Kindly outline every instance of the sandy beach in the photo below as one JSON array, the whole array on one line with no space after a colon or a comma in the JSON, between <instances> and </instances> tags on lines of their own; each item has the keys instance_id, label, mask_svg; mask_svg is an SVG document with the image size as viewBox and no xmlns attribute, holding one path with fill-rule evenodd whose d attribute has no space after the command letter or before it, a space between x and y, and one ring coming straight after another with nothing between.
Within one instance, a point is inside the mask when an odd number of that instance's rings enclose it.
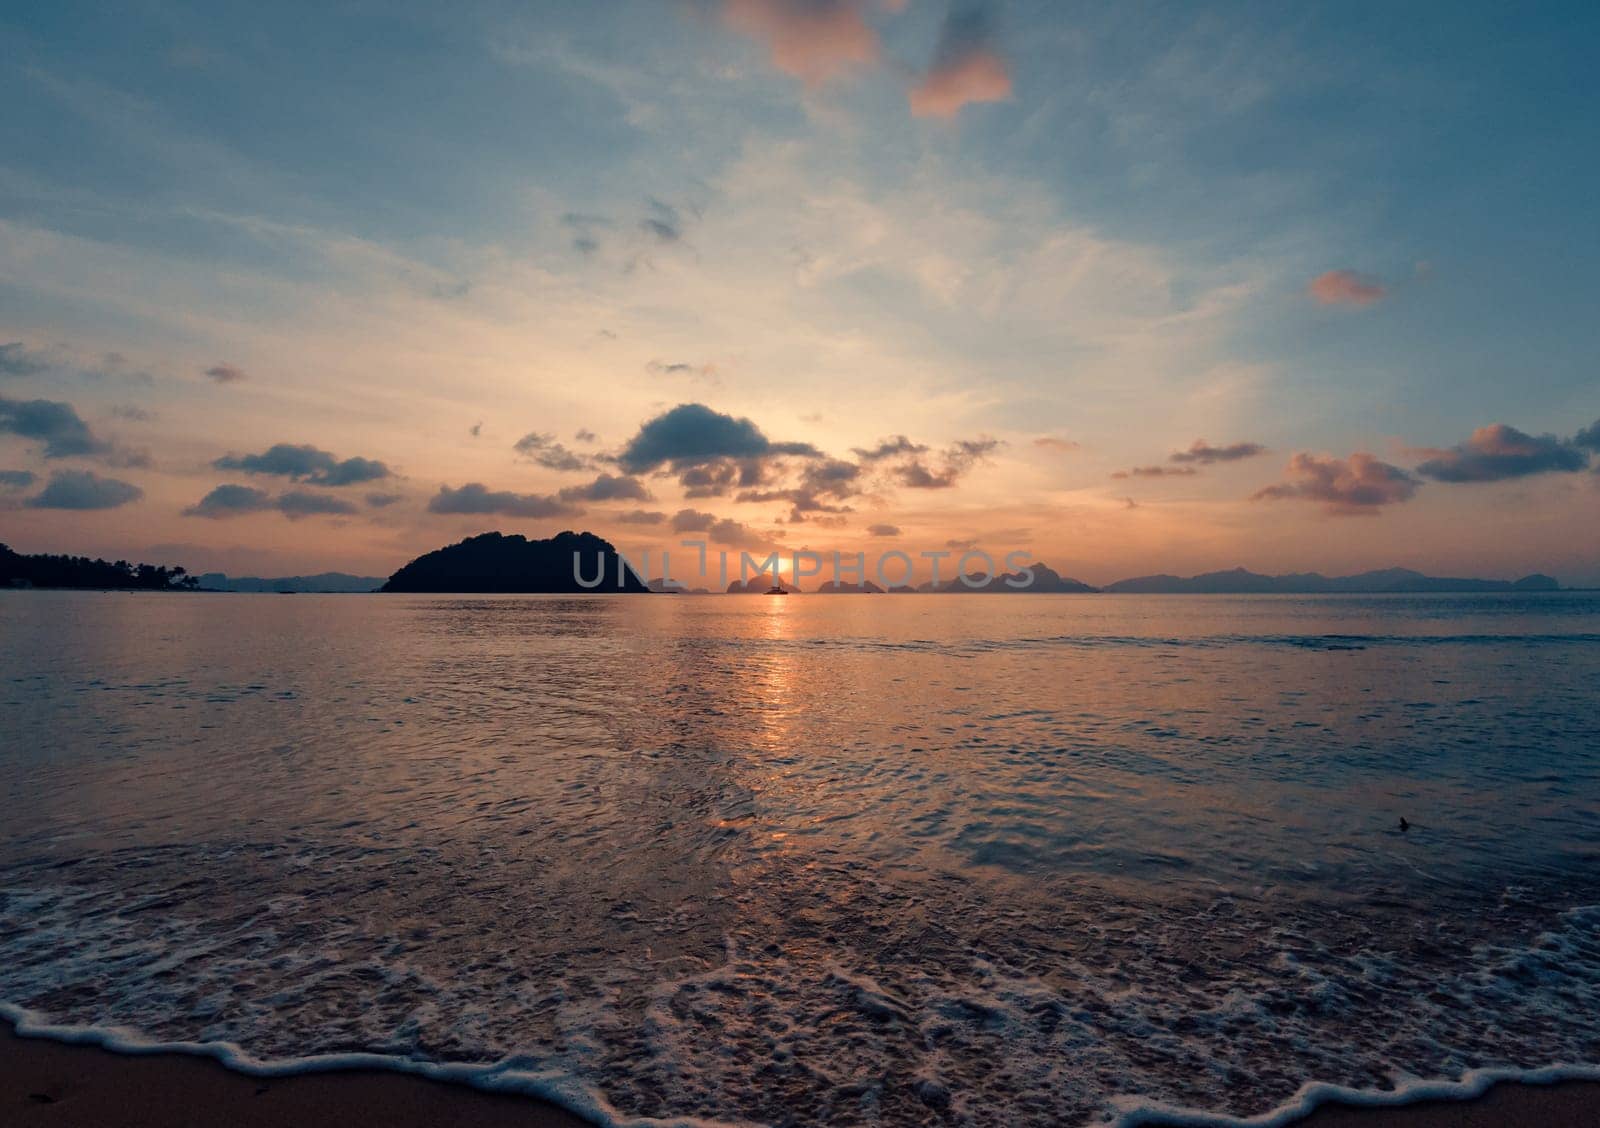
<instances>
[{"instance_id":1,"label":"sandy beach","mask_svg":"<svg viewBox=\"0 0 1600 1128\"><path fill-rule=\"evenodd\" d=\"M98 1128L266 1128L290 1124L306 1128L344 1128L367 1124L444 1128L469 1125L479 1128L585 1128L586 1122L562 1109L529 1097L485 1093L463 1086L381 1071L349 1071L260 1079L233 1072L209 1059L180 1054L126 1055L97 1048L17 1036L9 1026L0 1025L0 1124Z\"/></svg>"},{"instance_id":2,"label":"sandy beach","mask_svg":"<svg viewBox=\"0 0 1600 1128\"><path fill-rule=\"evenodd\" d=\"M97 1048L17 1036L9 1027L0 1027L0 1120L7 1124L94 1128L207 1128L220 1124L249 1128L293 1124L306 1128L343 1128L363 1124L448 1128L452 1125L533 1128L583 1128L586 1122L564 1110L532 1098L484 1093L464 1086L379 1071L342 1071L263 1080L236 1073L211 1060L178 1054L129 1056ZM1323 1107L1298 1124L1312 1128L1590 1128L1600 1117L1600 1083L1573 1083L1550 1086L1500 1085L1476 1101L1430 1102L1394 1108Z\"/></svg>"}]
</instances>

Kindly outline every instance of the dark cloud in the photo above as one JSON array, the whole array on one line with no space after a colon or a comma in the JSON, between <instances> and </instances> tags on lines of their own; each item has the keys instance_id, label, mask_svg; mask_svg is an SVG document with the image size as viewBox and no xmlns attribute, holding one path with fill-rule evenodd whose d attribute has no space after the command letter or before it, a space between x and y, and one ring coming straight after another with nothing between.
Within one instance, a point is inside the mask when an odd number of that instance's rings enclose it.
<instances>
[{"instance_id":1,"label":"dark cloud","mask_svg":"<svg viewBox=\"0 0 1600 1128\"><path fill-rule=\"evenodd\" d=\"M816 514L838 515L853 512L852 507L837 503L860 492L857 483L862 474L861 466L854 463L833 458L811 463L804 467L799 487L780 489L748 490L735 497L738 502L754 502L787 501L791 506L789 522L804 522Z\"/></svg>"},{"instance_id":2,"label":"dark cloud","mask_svg":"<svg viewBox=\"0 0 1600 1128\"><path fill-rule=\"evenodd\" d=\"M1583 470L1588 465L1588 455L1579 442L1584 433L1569 442L1552 435L1530 436L1508 425L1496 423L1476 429L1467 441L1447 450L1433 452L1434 456L1417 467L1417 473L1441 482L1458 483L1492 482L1552 472L1574 472Z\"/></svg>"},{"instance_id":3,"label":"dark cloud","mask_svg":"<svg viewBox=\"0 0 1600 1128\"><path fill-rule=\"evenodd\" d=\"M708 541L733 547L754 547L770 543L771 538L762 536L747 525L737 521L690 509L683 509L671 518L671 529L677 533L698 532L706 535Z\"/></svg>"},{"instance_id":4,"label":"dark cloud","mask_svg":"<svg viewBox=\"0 0 1600 1128\"><path fill-rule=\"evenodd\" d=\"M771 441L750 419L723 414L697 402L679 405L643 424L638 432L624 447L616 462L628 473L643 473L667 465L677 471L730 459L760 458L778 455L792 455L811 458L821 456L817 449L806 443Z\"/></svg>"},{"instance_id":5,"label":"dark cloud","mask_svg":"<svg viewBox=\"0 0 1600 1128\"><path fill-rule=\"evenodd\" d=\"M917 489L950 489L975 465L986 460L1001 445L997 439L982 438L974 440L959 440L942 453L942 467L937 471L930 470L919 457L896 468L893 474L902 486Z\"/></svg>"},{"instance_id":6,"label":"dark cloud","mask_svg":"<svg viewBox=\"0 0 1600 1128\"><path fill-rule=\"evenodd\" d=\"M580 428L575 432L573 437L575 441L582 443L591 444L597 441L597 435L592 431L586 428Z\"/></svg>"},{"instance_id":7,"label":"dark cloud","mask_svg":"<svg viewBox=\"0 0 1600 1128\"><path fill-rule=\"evenodd\" d=\"M1408 501L1415 493L1418 481L1401 468L1380 461L1370 454L1358 452L1345 459L1301 453L1294 454L1287 467L1288 481L1259 490L1251 500L1295 499L1322 503L1330 513L1339 515L1372 514L1384 506Z\"/></svg>"},{"instance_id":8,"label":"dark cloud","mask_svg":"<svg viewBox=\"0 0 1600 1128\"><path fill-rule=\"evenodd\" d=\"M222 384L234 383L245 380L247 376L243 370L234 365L223 362L214 365L204 370L204 375L216 382Z\"/></svg>"},{"instance_id":9,"label":"dark cloud","mask_svg":"<svg viewBox=\"0 0 1600 1128\"><path fill-rule=\"evenodd\" d=\"M683 233L683 225L681 217L677 209L655 198L651 198L648 202L649 214L639 222L641 229L652 235L661 243L675 243L681 240Z\"/></svg>"},{"instance_id":10,"label":"dark cloud","mask_svg":"<svg viewBox=\"0 0 1600 1128\"><path fill-rule=\"evenodd\" d=\"M578 471L588 468L590 460L571 451L555 440L554 434L532 432L524 436L515 443L513 449L520 455L546 468L566 472Z\"/></svg>"},{"instance_id":11,"label":"dark cloud","mask_svg":"<svg viewBox=\"0 0 1600 1128\"><path fill-rule=\"evenodd\" d=\"M648 490L637 478L616 476L602 473L592 482L586 485L563 488L559 492L559 499L564 502L630 500L648 501L654 499Z\"/></svg>"},{"instance_id":12,"label":"dark cloud","mask_svg":"<svg viewBox=\"0 0 1600 1128\"><path fill-rule=\"evenodd\" d=\"M102 477L86 470L63 470L53 472L44 489L37 495L28 499L25 504L31 508L74 510L99 510L117 508L143 497L143 491L133 484L115 479Z\"/></svg>"},{"instance_id":13,"label":"dark cloud","mask_svg":"<svg viewBox=\"0 0 1600 1128\"><path fill-rule=\"evenodd\" d=\"M992 32L987 10L976 5L952 9L942 27L933 65L909 93L909 103L914 116L952 118L968 104L1003 101L1011 97L1012 87L1009 64L992 45Z\"/></svg>"},{"instance_id":14,"label":"dark cloud","mask_svg":"<svg viewBox=\"0 0 1600 1128\"><path fill-rule=\"evenodd\" d=\"M1114 472L1111 477L1118 480L1143 477L1150 478L1192 476L1198 473L1196 469L1188 466L1176 467L1158 465L1152 466L1136 467L1126 471Z\"/></svg>"},{"instance_id":15,"label":"dark cloud","mask_svg":"<svg viewBox=\"0 0 1600 1128\"><path fill-rule=\"evenodd\" d=\"M494 514L530 518L542 518L579 515L584 511L556 497L491 490L481 483L468 483L458 488L441 486L439 492L429 501L428 511L437 514Z\"/></svg>"},{"instance_id":16,"label":"dark cloud","mask_svg":"<svg viewBox=\"0 0 1600 1128\"><path fill-rule=\"evenodd\" d=\"M617 514L613 519L620 523L634 525L657 525L667 521L667 515L661 512L636 509Z\"/></svg>"},{"instance_id":17,"label":"dark cloud","mask_svg":"<svg viewBox=\"0 0 1600 1128\"><path fill-rule=\"evenodd\" d=\"M303 490L293 490L285 493L276 499L273 507L293 521L312 515L349 515L357 512L356 505L339 497Z\"/></svg>"},{"instance_id":18,"label":"dark cloud","mask_svg":"<svg viewBox=\"0 0 1600 1128\"><path fill-rule=\"evenodd\" d=\"M0 344L0 377L23 377L39 373L49 367L42 355L30 350L20 341Z\"/></svg>"},{"instance_id":19,"label":"dark cloud","mask_svg":"<svg viewBox=\"0 0 1600 1128\"><path fill-rule=\"evenodd\" d=\"M267 492L256 488L233 484L224 484L216 487L204 496L199 502L183 511L184 516L218 519L271 509L274 500Z\"/></svg>"},{"instance_id":20,"label":"dark cloud","mask_svg":"<svg viewBox=\"0 0 1600 1128\"><path fill-rule=\"evenodd\" d=\"M1251 458L1266 453L1267 447L1253 442L1241 442L1222 447L1213 446L1202 439L1197 439L1187 451L1174 452L1170 457L1170 461L1178 463L1195 463L1210 465L1221 462L1231 462Z\"/></svg>"},{"instance_id":21,"label":"dark cloud","mask_svg":"<svg viewBox=\"0 0 1600 1128\"><path fill-rule=\"evenodd\" d=\"M361 484L389 478L394 474L383 462L360 457L353 457L341 460L332 454L310 445L280 443L259 454L220 457L211 464L218 469L285 477L310 484L334 487Z\"/></svg>"},{"instance_id":22,"label":"dark cloud","mask_svg":"<svg viewBox=\"0 0 1600 1128\"><path fill-rule=\"evenodd\" d=\"M97 438L69 403L39 399L23 401L0 397L0 434L7 433L42 444L42 454L46 459L89 456L105 456L114 453L111 444Z\"/></svg>"},{"instance_id":23,"label":"dark cloud","mask_svg":"<svg viewBox=\"0 0 1600 1128\"><path fill-rule=\"evenodd\" d=\"M868 527L867 531L871 536L878 537L897 537L901 535L901 529L897 526L890 524L873 524Z\"/></svg>"},{"instance_id":24,"label":"dark cloud","mask_svg":"<svg viewBox=\"0 0 1600 1128\"><path fill-rule=\"evenodd\" d=\"M1580 448L1592 451L1600 451L1600 419L1588 427L1578 432L1572 439L1572 444Z\"/></svg>"},{"instance_id":25,"label":"dark cloud","mask_svg":"<svg viewBox=\"0 0 1600 1128\"><path fill-rule=\"evenodd\" d=\"M374 508L385 508L403 500L403 495L396 493L370 493L365 496L365 501L368 506Z\"/></svg>"},{"instance_id":26,"label":"dark cloud","mask_svg":"<svg viewBox=\"0 0 1600 1128\"><path fill-rule=\"evenodd\" d=\"M904 455L918 455L924 453L929 449L926 445L914 443L905 435L897 435L880 441L874 448L853 448L853 452L862 462L873 462Z\"/></svg>"},{"instance_id":27,"label":"dark cloud","mask_svg":"<svg viewBox=\"0 0 1600 1128\"><path fill-rule=\"evenodd\" d=\"M37 476L32 472L24 470L0 470L0 488L15 489L24 489L30 487L37 480Z\"/></svg>"},{"instance_id":28,"label":"dark cloud","mask_svg":"<svg viewBox=\"0 0 1600 1128\"><path fill-rule=\"evenodd\" d=\"M482 420L469 427L469 435L474 438L480 437L483 425Z\"/></svg>"},{"instance_id":29,"label":"dark cloud","mask_svg":"<svg viewBox=\"0 0 1600 1128\"><path fill-rule=\"evenodd\" d=\"M562 216L562 223L573 232L571 247L586 256L595 254L600 248L599 231L612 228L614 224L608 217L597 215L578 213L568 213Z\"/></svg>"}]
</instances>

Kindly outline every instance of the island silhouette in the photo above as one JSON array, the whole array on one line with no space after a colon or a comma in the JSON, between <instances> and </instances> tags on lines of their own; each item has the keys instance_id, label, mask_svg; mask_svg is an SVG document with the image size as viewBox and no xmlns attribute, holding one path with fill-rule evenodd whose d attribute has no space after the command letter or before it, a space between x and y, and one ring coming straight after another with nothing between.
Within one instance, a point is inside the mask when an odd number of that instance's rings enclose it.
<instances>
[{"instance_id":1,"label":"island silhouette","mask_svg":"<svg viewBox=\"0 0 1600 1128\"><path fill-rule=\"evenodd\" d=\"M386 593L548 593L571 594L618 593L650 594L650 589L622 559L610 542L592 533L563 531L548 539L530 540L517 534L484 533L422 555L396 571L379 590ZM592 588L578 582L579 574L587 581L600 580Z\"/></svg>"}]
</instances>

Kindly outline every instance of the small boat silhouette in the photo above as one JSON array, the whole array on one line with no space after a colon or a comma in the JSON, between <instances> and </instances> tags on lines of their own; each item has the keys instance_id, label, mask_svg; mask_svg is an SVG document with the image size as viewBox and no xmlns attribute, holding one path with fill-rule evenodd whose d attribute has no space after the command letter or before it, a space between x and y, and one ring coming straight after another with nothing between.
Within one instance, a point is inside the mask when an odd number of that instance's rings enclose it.
<instances>
[{"instance_id":1,"label":"small boat silhouette","mask_svg":"<svg viewBox=\"0 0 1600 1128\"><path fill-rule=\"evenodd\" d=\"M766 595L786 595L790 593L780 585L774 585L765 592Z\"/></svg>"}]
</instances>

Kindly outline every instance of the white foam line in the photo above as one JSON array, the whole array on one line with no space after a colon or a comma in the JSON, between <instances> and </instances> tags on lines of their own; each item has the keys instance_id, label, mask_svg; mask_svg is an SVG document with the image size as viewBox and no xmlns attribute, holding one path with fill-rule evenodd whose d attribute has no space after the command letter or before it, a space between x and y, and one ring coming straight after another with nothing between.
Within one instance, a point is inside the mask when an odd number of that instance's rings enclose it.
<instances>
[{"instance_id":1,"label":"white foam line","mask_svg":"<svg viewBox=\"0 0 1600 1128\"><path fill-rule=\"evenodd\" d=\"M124 1027L51 1024L41 1013L0 1001L0 1017L10 1022L18 1036L78 1045L88 1045L127 1055L179 1054L209 1058L238 1073L258 1078L281 1078L295 1075L359 1070L393 1072L464 1085L487 1092L534 1097L559 1106L602 1128L752 1128L748 1123L689 1117L627 1117L562 1071L535 1069L529 1059L513 1056L494 1063L439 1063L372 1053L332 1053L280 1059L259 1059L232 1042L157 1042Z\"/></svg>"},{"instance_id":2,"label":"white foam line","mask_svg":"<svg viewBox=\"0 0 1600 1128\"><path fill-rule=\"evenodd\" d=\"M18 1036L95 1047L131 1056L178 1054L209 1058L242 1075L265 1078L347 1071L384 1071L459 1084L487 1092L527 1096L553 1103L603 1128L761 1128L748 1122L713 1120L696 1117L625 1117L607 1102L561 1071L530 1069L528 1059L513 1056L494 1063L439 1063L372 1053L319 1054L287 1059L259 1059L229 1042L156 1042L123 1027L50 1024L40 1013L0 1001L0 1017L11 1023ZM1530 1069L1486 1068L1467 1071L1457 1081L1412 1079L1391 1090L1358 1089L1324 1082L1305 1083L1287 1102L1265 1113L1244 1117L1191 1109L1128 1095L1112 1098L1117 1112L1106 1128L1285 1128L1328 1103L1373 1108L1404 1106L1426 1101L1475 1099L1499 1083L1549 1085L1570 1081L1600 1081L1600 1065L1559 1063Z\"/></svg>"},{"instance_id":3,"label":"white foam line","mask_svg":"<svg viewBox=\"0 0 1600 1128\"><path fill-rule=\"evenodd\" d=\"M1289 1101L1267 1112L1247 1117L1205 1112L1128 1097L1113 1098L1120 1111L1109 1128L1137 1128L1148 1125L1174 1126L1178 1128L1282 1128L1307 1116L1323 1104L1340 1104L1371 1108L1404 1106L1426 1101L1475 1099L1499 1083L1547 1085L1570 1081L1600 1081L1600 1064L1560 1064L1528 1069L1486 1068L1467 1071L1456 1081L1412 1079L1389 1091L1358 1089L1322 1082L1304 1084Z\"/></svg>"}]
</instances>

